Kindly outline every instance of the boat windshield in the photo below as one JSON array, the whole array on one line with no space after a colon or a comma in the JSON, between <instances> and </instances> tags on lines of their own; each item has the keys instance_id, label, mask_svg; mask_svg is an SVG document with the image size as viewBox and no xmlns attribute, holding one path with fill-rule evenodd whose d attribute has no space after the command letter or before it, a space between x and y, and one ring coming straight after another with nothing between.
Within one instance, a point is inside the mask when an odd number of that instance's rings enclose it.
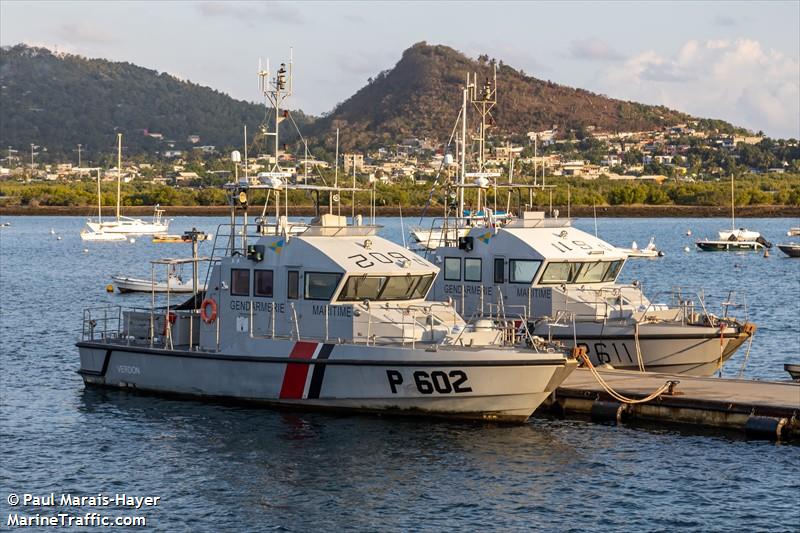
<instances>
[{"instance_id":1,"label":"boat windshield","mask_svg":"<svg viewBox=\"0 0 800 533\"><path fill-rule=\"evenodd\" d=\"M623 263L622 259L614 261L576 262L552 262L547 265L539 280L539 284L586 283L596 283L607 282L615 280Z\"/></svg>"},{"instance_id":2,"label":"boat windshield","mask_svg":"<svg viewBox=\"0 0 800 533\"><path fill-rule=\"evenodd\" d=\"M349 276L338 298L339 301L359 301L363 300L378 301L388 301L420 299L425 297L433 279L433 275L378 276Z\"/></svg>"}]
</instances>

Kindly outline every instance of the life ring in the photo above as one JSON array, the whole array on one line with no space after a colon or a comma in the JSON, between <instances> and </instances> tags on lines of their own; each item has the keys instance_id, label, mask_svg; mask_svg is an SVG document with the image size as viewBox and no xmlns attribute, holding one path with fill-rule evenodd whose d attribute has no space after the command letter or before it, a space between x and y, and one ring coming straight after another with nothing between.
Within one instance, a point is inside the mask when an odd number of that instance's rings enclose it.
<instances>
[{"instance_id":1,"label":"life ring","mask_svg":"<svg viewBox=\"0 0 800 533\"><path fill-rule=\"evenodd\" d=\"M201 319L207 324L211 324L216 320L217 316L217 304L215 300L210 298L207 298L202 301L200 308L201 312ZM207 307L210 306L211 310L210 314L207 313Z\"/></svg>"}]
</instances>

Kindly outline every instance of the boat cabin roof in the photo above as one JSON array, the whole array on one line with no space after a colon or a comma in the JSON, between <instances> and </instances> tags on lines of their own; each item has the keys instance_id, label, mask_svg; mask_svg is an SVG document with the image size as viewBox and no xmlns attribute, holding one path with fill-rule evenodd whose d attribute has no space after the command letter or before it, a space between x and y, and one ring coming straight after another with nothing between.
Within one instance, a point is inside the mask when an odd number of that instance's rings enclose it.
<instances>
[{"instance_id":1,"label":"boat cabin roof","mask_svg":"<svg viewBox=\"0 0 800 533\"><path fill-rule=\"evenodd\" d=\"M542 260L595 261L607 261L627 258L627 254L614 246L586 232L571 226L571 219L545 219L542 212L524 212L523 216L497 230L483 227L475 227L468 234L474 238L473 245L475 250L481 253L480 246L491 244L491 253L510 257L521 256Z\"/></svg>"}]
</instances>

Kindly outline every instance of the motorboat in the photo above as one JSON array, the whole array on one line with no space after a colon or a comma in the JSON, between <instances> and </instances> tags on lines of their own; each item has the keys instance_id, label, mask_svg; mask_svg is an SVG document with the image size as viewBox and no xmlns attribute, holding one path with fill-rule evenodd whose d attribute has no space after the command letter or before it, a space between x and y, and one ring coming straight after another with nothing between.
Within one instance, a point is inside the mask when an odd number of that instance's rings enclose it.
<instances>
[{"instance_id":1,"label":"motorboat","mask_svg":"<svg viewBox=\"0 0 800 533\"><path fill-rule=\"evenodd\" d=\"M170 234L157 234L152 237L152 243L183 243L188 242L186 235ZM206 240L210 237L206 234L202 234L202 237L199 237L198 240Z\"/></svg>"},{"instance_id":2,"label":"motorboat","mask_svg":"<svg viewBox=\"0 0 800 533\"><path fill-rule=\"evenodd\" d=\"M467 236L424 255L441 269L428 296L433 301L453 301L457 311L466 317L502 314L510 310L523 315L534 335L584 347L594 365L607 364L619 369L679 373L706 376L714 374L755 333L755 325L733 317L734 302L728 297L718 315L712 313L704 293L677 289L668 297L672 305L649 299L638 283L624 284L616 282L628 257L627 253L592 235L573 227L570 219L546 218L544 213L526 211L515 221L495 229L473 228Z\"/></svg>"},{"instance_id":3,"label":"motorboat","mask_svg":"<svg viewBox=\"0 0 800 533\"><path fill-rule=\"evenodd\" d=\"M731 174L731 229L718 231L718 239L707 239L699 240L695 242L697 248L701 251L763 251L772 247L772 244L768 241L758 232L742 228L736 228L735 221L735 213L734 178Z\"/></svg>"},{"instance_id":4,"label":"motorboat","mask_svg":"<svg viewBox=\"0 0 800 533\"><path fill-rule=\"evenodd\" d=\"M784 370L788 372L794 381L800 381L800 364L792 364L786 363L788 364L784 364Z\"/></svg>"},{"instance_id":5,"label":"motorboat","mask_svg":"<svg viewBox=\"0 0 800 533\"><path fill-rule=\"evenodd\" d=\"M130 293L134 292L147 293L164 293L169 291L173 293L189 293L194 292L193 280L191 279L184 281L179 275L170 275L166 281L157 281L150 279L146 279L119 275L115 275L111 277L113 284L120 293ZM204 290L205 286L201 284L199 290Z\"/></svg>"},{"instance_id":6,"label":"motorboat","mask_svg":"<svg viewBox=\"0 0 800 533\"><path fill-rule=\"evenodd\" d=\"M759 236L757 240L736 240L735 238L723 240L700 240L695 242L697 248L702 251L737 251L741 252L758 251L762 251L771 248L772 244Z\"/></svg>"},{"instance_id":7,"label":"motorboat","mask_svg":"<svg viewBox=\"0 0 800 533\"><path fill-rule=\"evenodd\" d=\"M93 231L85 229L81 231L80 236L82 240L87 241L103 242L108 241L123 241L127 240L127 236L125 234L117 233L107 233L104 231Z\"/></svg>"},{"instance_id":8,"label":"motorboat","mask_svg":"<svg viewBox=\"0 0 800 533\"><path fill-rule=\"evenodd\" d=\"M628 370L669 372L708 376L717 372L741 345L753 337L755 325L733 317L733 298L726 298L719 315L712 314L705 293L677 289L671 296L671 305L646 297L640 284L623 284L616 282L629 254L589 233L573 228L571 217L559 218L557 210L551 210L551 216L517 206L519 215L506 223L471 228L450 238L447 228L462 228L464 224L447 216L441 221L434 220L431 230L445 236L438 247L424 251L422 255L440 268L428 297L429 301L450 302L462 316L469 318L519 315L534 335L558 341L573 347L583 347L593 364ZM495 101L495 85L487 80L478 95L469 77L463 91L461 114L461 139L466 139L467 99L479 113L477 158L479 172L483 170L482 163L487 114L482 111ZM445 198L458 198L458 214L462 213L465 189L473 188L480 210L490 188L502 187L488 180L466 181L466 150L462 150L458 183L450 185ZM506 188L528 188L530 206L536 189L546 190L545 185L514 185L510 175Z\"/></svg>"},{"instance_id":9,"label":"motorboat","mask_svg":"<svg viewBox=\"0 0 800 533\"><path fill-rule=\"evenodd\" d=\"M287 205L281 211L280 196L288 199L289 184L276 182L253 184L246 180L228 184L232 222L222 225L215 235L204 291L197 290L188 301L174 305L155 307L155 296L150 309L85 309L82 338L77 344L80 357L80 373L86 385L270 405L285 408L369 412L520 423L526 421L537 407L561 384L578 364L559 347L529 333L521 321L510 316L466 322L450 304L425 300L439 268L423 258L377 235L378 226L359 224L360 216L350 220L334 214L320 215L300 234L289 231ZM271 230L248 223L248 196L258 188L271 190L277 216ZM259 73L267 97L273 102L276 118L284 114L278 107L291 85L291 62L270 81L268 71ZM277 151L279 128L276 120L274 134Z\"/></svg>"},{"instance_id":10,"label":"motorboat","mask_svg":"<svg viewBox=\"0 0 800 533\"><path fill-rule=\"evenodd\" d=\"M787 236L800 236L800 227L791 227L787 232Z\"/></svg>"},{"instance_id":11,"label":"motorboat","mask_svg":"<svg viewBox=\"0 0 800 533\"><path fill-rule=\"evenodd\" d=\"M788 256L793 258L800 257L800 244L796 243L784 243L782 244L777 244L777 246L782 252Z\"/></svg>"},{"instance_id":12,"label":"motorboat","mask_svg":"<svg viewBox=\"0 0 800 533\"><path fill-rule=\"evenodd\" d=\"M575 368L577 362L537 337L526 334L527 342L519 342L519 320L479 320L468 324L450 304L425 301L438 268L424 259L377 235L377 227L345 225L344 217L328 214L300 235L263 236L254 231L246 248L237 247L231 255L212 257L207 289L183 304L144 311L135 309L85 310L82 340L77 344L81 358L80 372L87 385L251 402L293 408L372 412L523 423ZM215 249L229 249L228 243L215 243ZM100 320L106 316L119 317L116 321Z\"/></svg>"},{"instance_id":13,"label":"motorboat","mask_svg":"<svg viewBox=\"0 0 800 533\"><path fill-rule=\"evenodd\" d=\"M635 240L633 241L630 248L619 248L630 257L647 258L652 258L663 257L664 255L663 251L657 249L654 243L654 237L651 237L648 245L644 248L639 248Z\"/></svg>"},{"instance_id":14,"label":"motorboat","mask_svg":"<svg viewBox=\"0 0 800 533\"><path fill-rule=\"evenodd\" d=\"M133 235L148 235L164 233L168 231L170 220L164 217L164 212L159 205L154 206L154 214L150 222L137 218L126 217L121 215L121 167L122 133L117 133L118 147L117 178L116 213L115 219L103 221L100 211L101 194L100 189L100 178L98 170L98 217L96 221L90 220L86 222L88 230L95 233Z\"/></svg>"}]
</instances>

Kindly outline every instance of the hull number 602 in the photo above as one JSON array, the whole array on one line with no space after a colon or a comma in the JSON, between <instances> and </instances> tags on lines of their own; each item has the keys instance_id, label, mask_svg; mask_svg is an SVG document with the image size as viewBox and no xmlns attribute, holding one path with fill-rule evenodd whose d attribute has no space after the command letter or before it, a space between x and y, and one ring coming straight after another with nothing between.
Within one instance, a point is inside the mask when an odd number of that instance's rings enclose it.
<instances>
[{"instance_id":1,"label":"hull number 602","mask_svg":"<svg viewBox=\"0 0 800 533\"><path fill-rule=\"evenodd\" d=\"M414 385L419 393L427 395L436 393L441 394L455 394L472 392L472 388L467 385L468 377L464 371L460 370L453 370L448 372L442 371L415 371L413 374ZM398 394L398 387L404 383L404 378L402 372L395 370L387 370L386 372L388 381L393 394Z\"/></svg>"}]
</instances>

